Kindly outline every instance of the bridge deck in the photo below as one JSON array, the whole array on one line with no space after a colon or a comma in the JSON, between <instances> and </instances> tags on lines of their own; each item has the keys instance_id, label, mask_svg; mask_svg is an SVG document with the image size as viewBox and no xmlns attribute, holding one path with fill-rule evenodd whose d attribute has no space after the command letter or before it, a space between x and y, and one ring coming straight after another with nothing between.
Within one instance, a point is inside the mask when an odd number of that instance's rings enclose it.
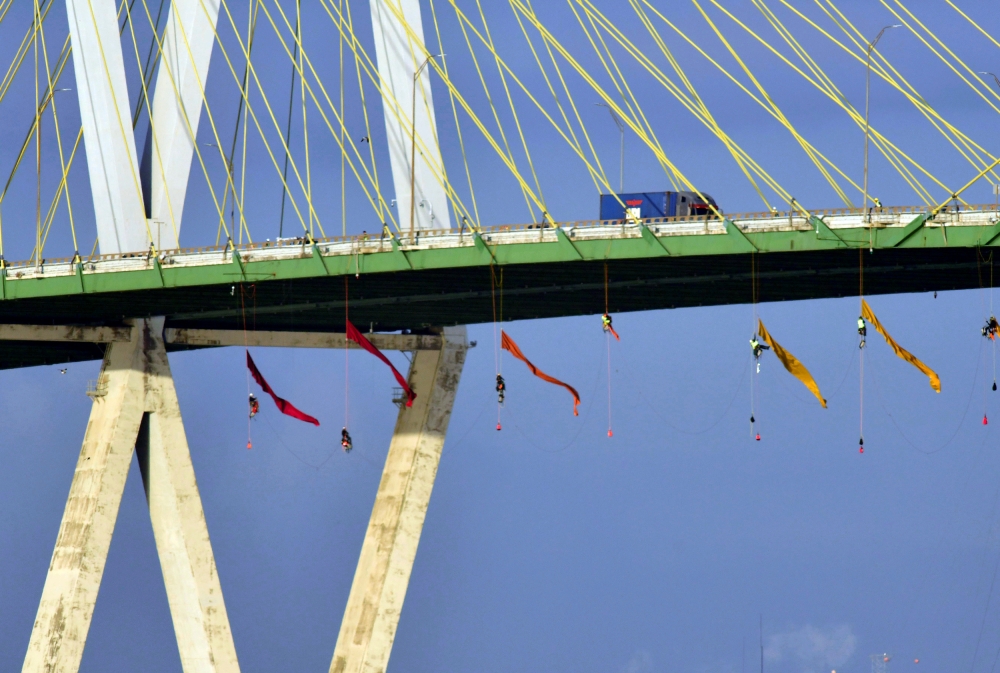
<instances>
[{"instance_id":1,"label":"bridge deck","mask_svg":"<svg viewBox=\"0 0 1000 673\"><path fill-rule=\"evenodd\" d=\"M422 330L432 326L488 322L494 318L490 271L502 285L503 321L599 313L604 309L604 264L608 266L610 309L615 312L750 302L751 296L751 257L755 252L761 302L854 295L858 290L859 250L864 261L866 294L913 292L979 287L981 247L999 243L1000 219L991 205L943 212L930 219L922 209L886 209L872 213L870 227L861 211L833 211L809 218L799 213L757 214L727 218L656 219L639 222L603 221L568 223L555 228L532 225L487 228L479 234L450 231L424 232L413 242L375 235L330 239L309 243L304 240L128 255L10 264L0 279L0 324L118 325L132 317L166 315L167 326L242 329L245 303L248 327L265 330L344 331L346 281L351 321L377 331ZM102 345L6 341L0 347L0 369L100 358Z\"/></svg>"}]
</instances>

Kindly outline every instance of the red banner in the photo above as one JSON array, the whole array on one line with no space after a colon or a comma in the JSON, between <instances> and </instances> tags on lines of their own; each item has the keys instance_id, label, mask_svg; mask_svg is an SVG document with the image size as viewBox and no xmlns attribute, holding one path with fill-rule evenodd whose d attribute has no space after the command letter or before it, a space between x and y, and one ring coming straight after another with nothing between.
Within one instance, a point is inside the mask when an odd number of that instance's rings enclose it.
<instances>
[{"instance_id":1,"label":"red banner","mask_svg":"<svg viewBox=\"0 0 1000 673\"><path fill-rule=\"evenodd\" d=\"M262 390L270 395L281 412L299 420L319 426L320 424L317 419L299 410L288 401L276 395L262 375L248 352L246 352L248 369L255 380Z\"/></svg>"},{"instance_id":2,"label":"red banner","mask_svg":"<svg viewBox=\"0 0 1000 673\"><path fill-rule=\"evenodd\" d=\"M348 320L346 324L346 335L347 339L355 342L365 350L378 358L391 369L396 380L404 390L407 398L406 406L411 407L416 395L410 387L405 378L393 365L385 355L378 349Z\"/></svg>"}]
</instances>

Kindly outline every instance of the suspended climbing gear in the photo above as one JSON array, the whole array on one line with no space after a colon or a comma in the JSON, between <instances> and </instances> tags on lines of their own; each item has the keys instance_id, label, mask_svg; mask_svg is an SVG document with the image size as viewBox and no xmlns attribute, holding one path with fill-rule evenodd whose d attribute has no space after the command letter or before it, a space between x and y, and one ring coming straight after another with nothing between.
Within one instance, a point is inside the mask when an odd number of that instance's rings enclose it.
<instances>
[{"instance_id":1,"label":"suspended climbing gear","mask_svg":"<svg viewBox=\"0 0 1000 673\"><path fill-rule=\"evenodd\" d=\"M498 395L498 403L503 407L505 396L506 386L504 378L500 374L496 374L496 384L495 389Z\"/></svg>"},{"instance_id":2,"label":"suspended climbing gear","mask_svg":"<svg viewBox=\"0 0 1000 673\"><path fill-rule=\"evenodd\" d=\"M989 338L991 340L995 340L1000 332L1000 324L994 316L991 316L987 321L981 332L983 337Z\"/></svg>"},{"instance_id":3,"label":"suspended climbing gear","mask_svg":"<svg viewBox=\"0 0 1000 673\"><path fill-rule=\"evenodd\" d=\"M249 396L249 417L254 418L258 414L260 409L259 402L255 395L251 393Z\"/></svg>"},{"instance_id":4,"label":"suspended climbing gear","mask_svg":"<svg viewBox=\"0 0 1000 673\"><path fill-rule=\"evenodd\" d=\"M352 450L353 446L352 439L346 427L343 427L341 435L341 445L344 451L348 453Z\"/></svg>"},{"instance_id":5,"label":"suspended climbing gear","mask_svg":"<svg viewBox=\"0 0 1000 673\"><path fill-rule=\"evenodd\" d=\"M857 326L858 333L861 338L859 348L864 348L866 343L867 327L865 321L863 317L859 316L857 323L858 327Z\"/></svg>"}]
</instances>

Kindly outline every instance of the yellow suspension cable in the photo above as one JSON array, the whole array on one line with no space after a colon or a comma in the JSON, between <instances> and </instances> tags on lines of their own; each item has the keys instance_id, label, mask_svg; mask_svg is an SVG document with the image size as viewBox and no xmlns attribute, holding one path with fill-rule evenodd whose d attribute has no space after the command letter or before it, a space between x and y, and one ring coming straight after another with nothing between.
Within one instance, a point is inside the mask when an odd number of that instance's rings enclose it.
<instances>
[{"instance_id":1,"label":"yellow suspension cable","mask_svg":"<svg viewBox=\"0 0 1000 673\"><path fill-rule=\"evenodd\" d=\"M315 71L308 53L302 44L298 42L298 49L302 57L303 66L308 67L327 105L337 120L344 133L341 137L349 144L358 163L368 179L368 184L374 185L374 180L354 139L346 131L345 121L339 114L325 87ZM373 197L357 168L353 158L346 154L346 145L340 145L341 155L347 157L347 162L366 195L374 211L381 217L382 212L376 199L382 200L380 193ZM303 70L298 73L303 87L310 95L331 135L339 144L340 139ZM293 53L285 41L269 11L264 6L264 13L290 59ZM331 2L329 8L324 1L324 6L339 31L344 29L345 23L343 15L339 15L339 20L333 17L331 10L336 11ZM279 13L294 42L295 33L288 18L279 4L275 1L275 6ZM346 40L353 49L352 40ZM395 218L389 213L395 226ZM298 69L298 65L293 59L293 63Z\"/></svg>"},{"instance_id":2,"label":"yellow suspension cable","mask_svg":"<svg viewBox=\"0 0 1000 673\"><path fill-rule=\"evenodd\" d=\"M409 124L409 115L404 113L402 105L384 85L378 72L377 67L364 49L357 37L352 33L349 43L356 56L360 58L362 66L366 74L376 87L382 97L384 107L395 119L400 126L404 128ZM461 213L468 220L471 216L451 184L447 180L440 167L431 162L426 162L432 176L444 189L449 200L456 213ZM340 23L333 15L334 10L331 0L321 0L334 23L343 29L344 24L341 17ZM430 154L429 149L419 135L414 136L418 151L426 156ZM392 222L398 231L399 227L391 211L387 210L387 214L392 218Z\"/></svg>"},{"instance_id":3,"label":"yellow suspension cable","mask_svg":"<svg viewBox=\"0 0 1000 673\"><path fill-rule=\"evenodd\" d=\"M540 21L535 14L526 7L521 0L511 0L516 7L535 28L545 41L550 43L557 52L577 73L632 130L653 152L658 154L660 159L668 164L678 177L682 184L695 193L704 200L704 195L698 191L688 178L666 156L662 151L658 150L646 134L644 129L627 116L621 108L551 33Z\"/></svg>"},{"instance_id":4,"label":"yellow suspension cable","mask_svg":"<svg viewBox=\"0 0 1000 673\"><path fill-rule=\"evenodd\" d=\"M42 247L43 251L52 227L56 210L64 189L68 192L68 183L67 185L68 174L72 167L76 154L83 137L82 127L78 134L55 194L49 205L43 227Z\"/></svg>"},{"instance_id":5,"label":"yellow suspension cable","mask_svg":"<svg viewBox=\"0 0 1000 673\"><path fill-rule=\"evenodd\" d=\"M903 94L935 127L954 146L958 149L951 137L941 129L942 125L968 148L975 147L981 152L988 154L984 149L942 117L891 64L888 59L876 49L872 53L872 72ZM821 9L855 45L856 51L844 44L785 0L779 1L790 10L861 64L865 64L868 40L846 17L832 2L827 2L829 9L818 0L815 2ZM947 192L951 190L897 147L892 146L893 151L910 163ZM924 188L925 200L930 199L933 205L933 198ZM879 58L889 70L887 72L879 62ZM970 159L974 166L979 167Z\"/></svg>"},{"instance_id":6,"label":"yellow suspension cable","mask_svg":"<svg viewBox=\"0 0 1000 673\"><path fill-rule=\"evenodd\" d=\"M562 71L550 45L543 39L543 45L562 86L563 91L573 110L575 118L583 136L586 141L597 172L591 172L592 178L599 174L599 183L609 184L600 160L599 155L594 146L567 82L564 77ZM511 2L511 8L514 14L526 35L520 14ZM530 0L525 0L528 7L533 13L534 11ZM668 176L673 181L673 175L668 172ZM600 193L602 189L598 183L597 188ZM572 128L567 120L567 128Z\"/></svg>"},{"instance_id":7,"label":"yellow suspension cable","mask_svg":"<svg viewBox=\"0 0 1000 673\"><path fill-rule=\"evenodd\" d=\"M60 161L60 166L64 176L68 173L64 153L56 102L54 98L55 90L44 31L44 25L40 24L39 28L41 37L42 51L46 71L48 92L53 98L51 102L53 119ZM65 189L66 193L67 209L71 233L75 254L79 252L71 199L68 184Z\"/></svg>"},{"instance_id":8,"label":"yellow suspension cable","mask_svg":"<svg viewBox=\"0 0 1000 673\"><path fill-rule=\"evenodd\" d=\"M148 89L148 82L144 76L140 74L141 91L150 125L150 132L160 170L161 178L175 240L179 241L179 235L166 180L166 174L162 161L162 156L155 131L155 121L152 114L151 105ZM127 13L126 22L130 31L137 65L140 73L144 72L141 62L131 14L131 6L126 8ZM155 34L155 24L153 29Z\"/></svg>"},{"instance_id":9,"label":"yellow suspension cable","mask_svg":"<svg viewBox=\"0 0 1000 673\"><path fill-rule=\"evenodd\" d=\"M181 97L176 77L167 61L163 61L165 73L181 113L181 117L204 175L217 212L229 239L230 233L224 222L224 204L220 204L209 174L207 165L197 142L197 135L194 131L185 106L181 104ZM155 149L160 167L167 203L175 238L179 242L179 235L166 180L166 174L162 162L162 154L157 142ZM222 141L217 132L204 91L203 85L199 78L197 84L202 95L202 102L211 125L216 147L222 155ZM148 21L153 31L153 38L160 53L164 52L161 36L157 33L155 25L146 0L143 0L143 7ZM189 62L193 64L195 62L182 24L179 20L176 25L187 49ZM150 132L155 143L154 123L148 90L145 94L147 110L151 125ZM223 164L226 168L227 181L226 194L231 186L235 194L231 172L223 154ZM131 8L129 8L128 22L131 27ZM139 55L136 44L136 58L139 65ZM164 82L158 81L157 86L163 86ZM143 89L147 88L146 83L142 81ZM154 239L150 233L150 241ZM133 31L133 43L135 43Z\"/></svg>"},{"instance_id":10,"label":"yellow suspension cable","mask_svg":"<svg viewBox=\"0 0 1000 673\"><path fill-rule=\"evenodd\" d=\"M474 220L472 224L475 230L481 230L481 225L477 202L466 151L465 144L454 96L449 88L449 99L462 158L468 185L473 211ZM430 0L430 6L438 45L442 45L441 35L434 0ZM448 76L448 68L447 59L443 59L442 65L446 76ZM463 229L461 221L459 225Z\"/></svg>"},{"instance_id":11,"label":"yellow suspension cable","mask_svg":"<svg viewBox=\"0 0 1000 673\"><path fill-rule=\"evenodd\" d=\"M544 204L544 195L534 166L529 148L519 119L505 74L496 51L494 42L480 0L476 0L477 7L481 19L484 32L486 36L489 49L493 53L503 86L522 145L525 156L534 181L537 193ZM553 221L547 210L543 208L542 221Z\"/></svg>"},{"instance_id":12,"label":"yellow suspension cable","mask_svg":"<svg viewBox=\"0 0 1000 673\"><path fill-rule=\"evenodd\" d=\"M725 37L715 22L711 19L697 0L692 0L700 13L727 50L754 85L763 98L774 111L782 123L791 133L813 163L848 208L852 208L853 204L838 183L826 169L816 154L812 152L811 147L797 131L765 88L732 45Z\"/></svg>"},{"instance_id":13,"label":"yellow suspension cable","mask_svg":"<svg viewBox=\"0 0 1000 673\"><path fill-rule=\"evenodd\" d=\"M368 110L366 102L365 89L362 77L360 59L354 52L354 59L361 106L365 123L366 137L368 141L371 169L375 192L377 196L377 202L379 218L383 225L388 224L384 212L388 208L381 191L379 177L373 144L371 140L371 131ZM353 21L350 0L345 0L347 23L347 28L353 39Z\"/></svg>"},{"instance_id":14,"label":"yellow suspension cable","mask_svg":"<svg viewBox=\"0 0 1000 673\"><path fill-rule=\"evenodd\" d=\"M291 157L290 150L285 140L278 121L248 52L248 47L241 38L235 21L226 2L221 2L220 7L225 13L240 50L240 56L246 62L248 71L252 74L254 83L261 95L262 102L274 128L280 137L282 149ZM252 118L277 173L281 176L281 169L248 96L243 96L248 115ZM212 26L217 45L238 88L240 88L240 79L230 56L223 43L216 27ZM281 182L287 191L289 200L298 217L303 228L304 233L308 234L308 226L300 208L284 177ZM306 193L305 185L296 162L292 157L290 163L302 193ZM277 34L277 28L270 15L265 4L261 3L260 8L271 23ZM296 63L282 38L282 43L286 50L286 54L292 63ZM314 213L313 204L307 200L306 205ZM325 236L322 226L317 217L321 232Z\"/></svg>"},{"instance_id":15,"label":"yellow suspension cable","mask_svg":"<svg viewBox=\"0 0 1000 673\"><path fill-rule=\"evenodd\" d=\"M697 119L701 122L729 148L733 150L738 157L738 164L747 166L784 200L791 203L791 196L737 144L711 119L711 115L706 116L700 107L654 64L603 15L598 15L604 28L621 45ZM662 153L662 149L649 145L654 151ZM767 200L761 195L766 205ZM688 188L695 191L692 186Z\"/></svg>"},{"instance_id":16,"label":"yellow suspension cable","mask_svg":"<svg viewBox=\"0 0 1000 673\"><path fill-rule=\"evenodd\" d=\"M576 134L575 130L571 124L560 100L553 86L546 69L542 63L534 44L524 25L520 15L515 9L513 13L519 25L531 52L556 105L566 129L570 135L571 141L571 145L578 153L582 153L582 147ZM597 177L593 173L589 173L595 187L600 194L601 190Z\"/></svg>"},{"instance_id":17,"label":"yellow suspension cable","mask_svg":"<svg viewBox=\"0 0 1000 673\"><path fill-rule=\"evenodd\" d=\"M812 74L818 88L828 96L838 102L860 128L866 128L863 116L854 109L847 98L811 55L800 43L793 33L787 28L763 0L755 0L754 5L804 65ZM877 150L882 153L890 164L925 203L930 204L934 199L903 161L899 157L894 147L884 142L877 130L873 131L869 125L869 134Z\"/></svg>"},{"instance_id":18,"label":"yellow suspension cable","mask_svg":"<svg viewBox=\"0 0 1000 673\"><path fill-rule=\"evenodd\" d=\"M429 64L454 94L456 99L483 136L499 156L524 191L539 210L544 209L540 200L534 193L508 155L503 150L450 79L446 77L443 68L437 63L437 59L432 59ZM407 32L409 39L418 44L422 44L411 27L405 20L397 9L390 4L389 9L395 13L397 19ZM475 29L465 15L452 3L464 25L469 25L475 33ZM513 76L512 70L505 67L509 75ZM523 85L515 78L516 82L524 89ZM425 48L425 55L429 55Z\"/></svg>"},{"instance_id":19,"label":"yellow suspension cable","mask_svg":"<svg viewBox=\"0 0 1000 673\"><path fill-rule=\"evenodd\" d=\"M495 122L506 153L506 157L510 164L516 165L503 125L500 119L487 83L484 76L474 49L466 28L466 22L459 18L459 24L468 49L491 110ZM531 221L534 221L535 217L532 200L525 191L524 196L529 212ZM457 15L462 13L454 0L449 0ZM540 206L540 210L545 211L544 206Z\"/></svg>"},{"instance_id":20,"label":"yellow suspension cable","mask_svg":"<svg viewBox=\"0 0 1000 673\"><path fill-rule=\"evenodd\" d=\"M703 57L723 74L735 85L754 101L776 120L783 125L790 122L779 117L773 108L751 91L738 79L715 59L703 49L699 42L695 41L685 32L670 21L646 0L641 0L655 15L683 39ZM810 151L820 158L825 164L860 192L861 188L845 172L807 140L803 138ZM663 41L650 20L647 29L655 33L655 39ZM638 6L636 1L637 12L641 11L645 17L645 10ZM786 126L791 133L795 130Z\"/></svg>"},{"instance_id":21,"label":"yellow suspension cable","mask_svg":"<svg viewBox=\"0 0 1000 673\"><path fill-rule=\"evenodd\" d=\"M812 74L821 90L840 104L860 128L866 128L863 116L855 110L847 98L791 32L763 0L755 0L755 6ZM933 197L921 183L899 155L898 148L884 141L883 137L876 131L870 136L876 148L925 203L929 205L933 203ZM878 54L877 49L873 54L877 58ZM869 125L869 134L873 133Z\"/></svg>"},{"instance_id":22,"label":"yellow suspension cable","mask_svg":"<svg viewBox=\"0 0 1000 673\"><path fill-rule=\"evenodd\" d=\"M509 66L495 51L491 51L504 69L510 79L515 82L522 91L537 108L559 134L576 153L585 164L594 176L599 175L579 148L575 147L563 130ZM456 8L459 17L489 50L489 45L464 13ZM604 178L604 183L608 190L614 191ZM518 174L518 179L523 181Z\"/></svg>"},{"instance_id":23,"label":"yellow suspension cable","mask_svg":"<svg viewBox=\"0 0 1000 673\"><path fill-rule=\"evenodd\" d=\"M572 0L566 0L570 7L581 28L587 37L591 46L615 87L621 100L628 109L630 115L640 123L652 141L663 154L663 148L626 81L611 52L594 22L593 15L588 12L588 19L598 40L603 45L604 53L599 49L586 26L583 22ZM669 168L661 162L661 167L676 190L677 181L676 177ZM614 68L614 73L609 66L608 60Z\"/></svg>"},{"instance_id":24,"label":"yellow suspension cable","mask_svg":"<svg viewBox=\"0 0 1000 673\"><path fill-rule=\"evenodd\" d=\"M793 70L843 109L860 128L864 128L864 117L849 103L844 95L834 88L830 88L816 78L806 73L729 11L715 0L711 0L716 7L751 36ZM870 132L873 143L899 171L899 165L892 160L889 150L898 154L939 186L947 189L934 175L904 152L872 126ZM918 183L910 182L904 171L899 172L914 189L922 200L928 203L933 202L929 195ZM790 39L790 34L780 32L784 40ZM819 68L813 61L808 67ZM836 41L833 37L826 33L829 38ZM813 24L818 30L823 29Z\"/></svg>"}]
</instances>

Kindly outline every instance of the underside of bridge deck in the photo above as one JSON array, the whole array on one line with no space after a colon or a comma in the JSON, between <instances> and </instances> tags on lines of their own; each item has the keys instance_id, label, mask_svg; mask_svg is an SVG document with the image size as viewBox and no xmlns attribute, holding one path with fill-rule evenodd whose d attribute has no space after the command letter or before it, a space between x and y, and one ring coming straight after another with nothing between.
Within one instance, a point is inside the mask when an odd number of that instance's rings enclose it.
<instances>
[{"instance_id":1,"label":"underside of bridge deck","mask_svg":"<svg viewBox=\"0 0 1000 673\"><path fill-rule=\"evenodd\" d=\"M7 300L0 302L0 323L117 325L130 318L163 315L171 327L243 329L245 316L248 329L344 332L345 283L351 321L379 332L409 331L418 333L432 326L484 323L493 320L493 299L502 300L503 321L595 314L604 311L604 270L607 263L610 309L614 313L700 306L748 303L751 299L751 254L566 261L428 269L251 281L237 277L231 282L188 287L171 287ZM864 264L865 294L907 293L980 287L985 266L979 249L972 247L937 248L849 249L755 254L753 261L759 281L759 300L764 302L852 296L858 293L859 265ZM104 346L91 343L48 343L7 341L0 350L0 369L101 358Z\"/></svg>"}]
</instances>

